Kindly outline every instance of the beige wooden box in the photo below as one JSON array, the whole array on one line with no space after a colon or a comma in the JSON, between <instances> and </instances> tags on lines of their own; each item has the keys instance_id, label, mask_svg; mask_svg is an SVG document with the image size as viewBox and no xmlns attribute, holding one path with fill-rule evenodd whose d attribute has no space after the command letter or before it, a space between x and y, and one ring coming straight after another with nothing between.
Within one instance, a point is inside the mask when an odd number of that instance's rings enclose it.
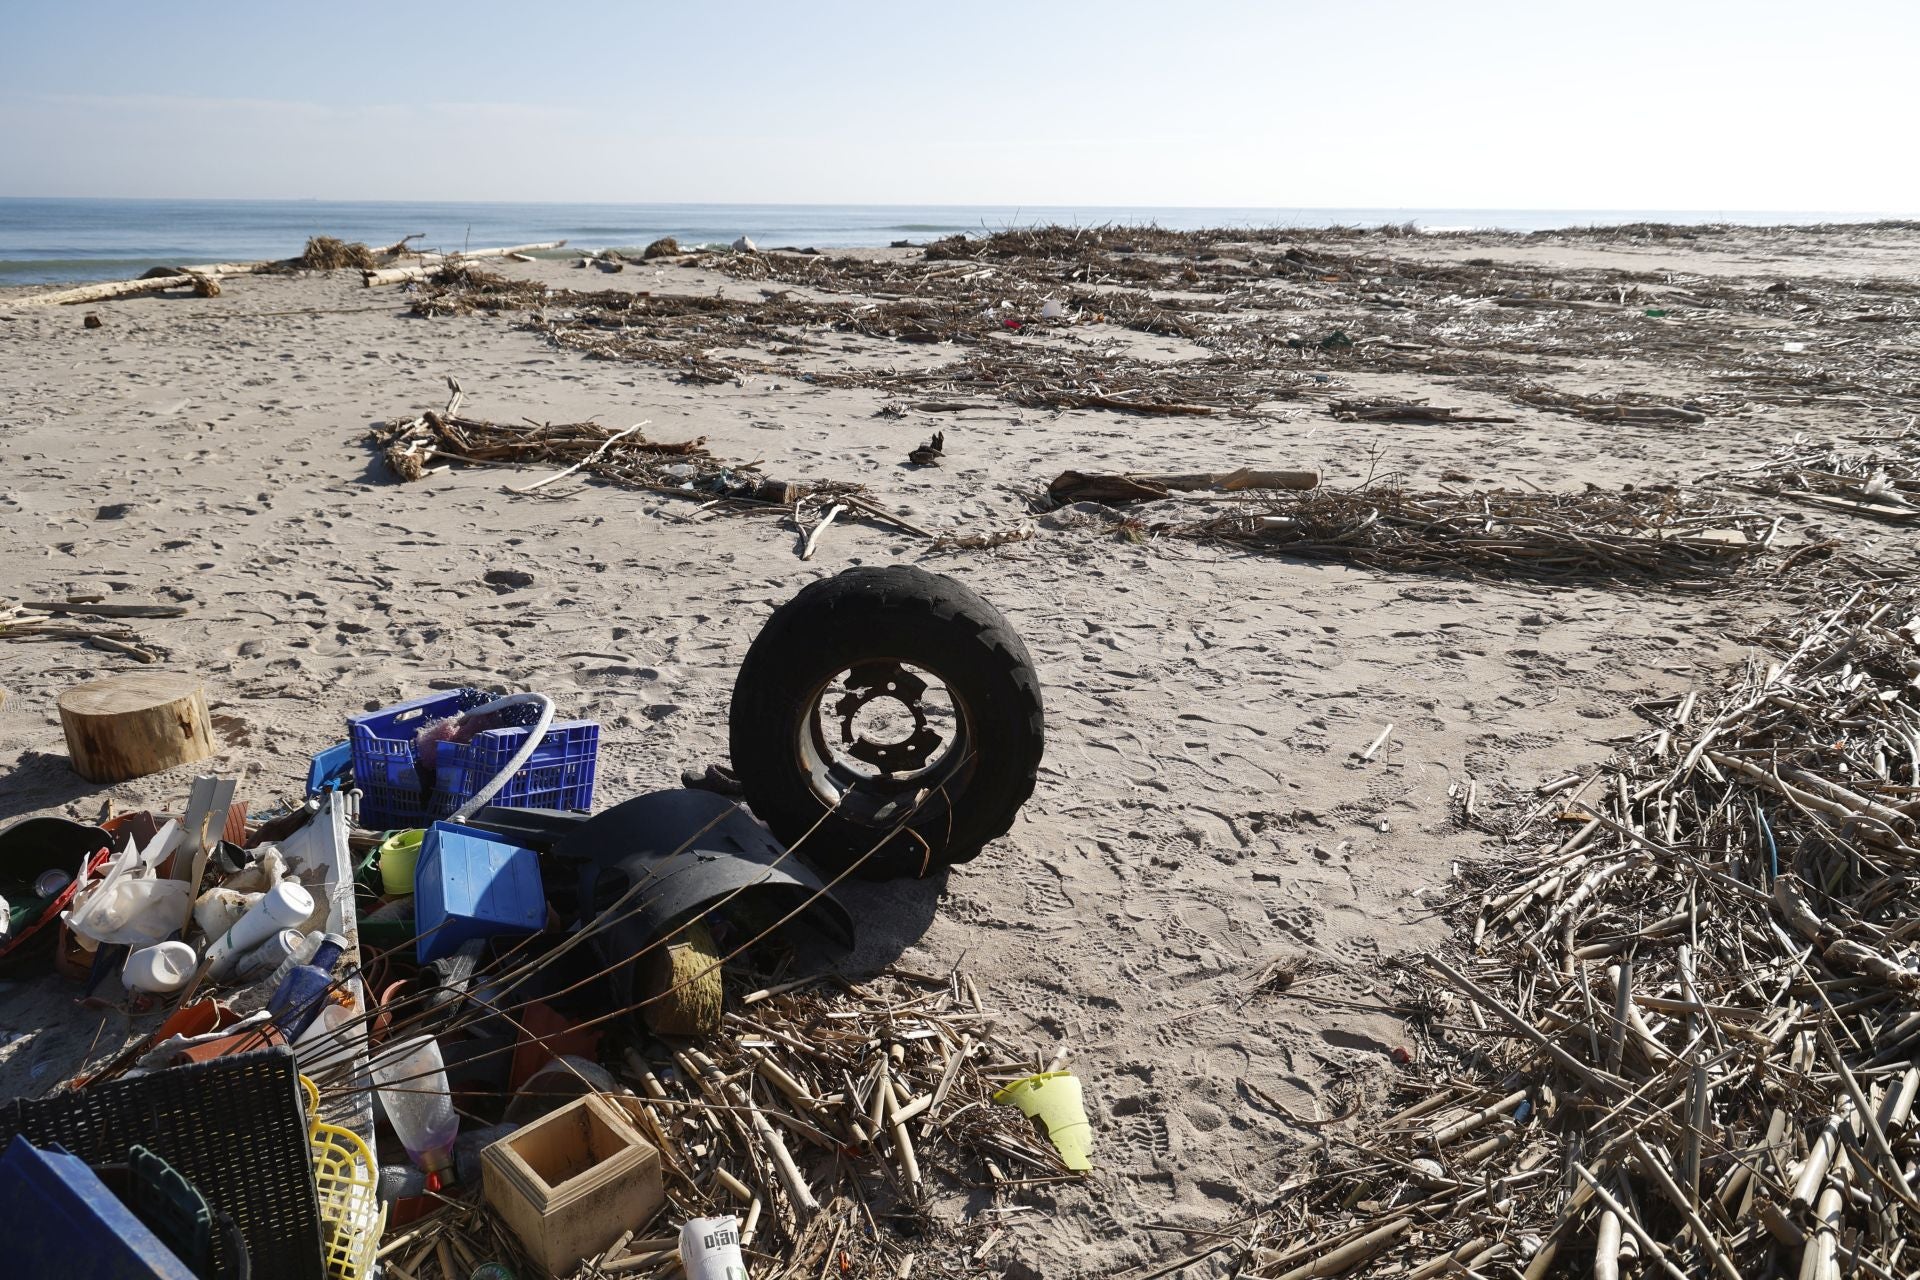
<instances>
[{"instance_id":1,"label":"beige wooden box","mask_svg":"<svg viewBox=\"0 0 1920 1280\"><path fill-rule=\"evenodd\" d=\"M602 1252L624 1232L641 1228L665 1203L659 1152L631 1126L624 1110L610 1098L590 1093L487 1147L482 1157L485 1198L520 1238L532 1261L555 1277L569 1274L581 1259Z\"/></svg>"}]
</instances>

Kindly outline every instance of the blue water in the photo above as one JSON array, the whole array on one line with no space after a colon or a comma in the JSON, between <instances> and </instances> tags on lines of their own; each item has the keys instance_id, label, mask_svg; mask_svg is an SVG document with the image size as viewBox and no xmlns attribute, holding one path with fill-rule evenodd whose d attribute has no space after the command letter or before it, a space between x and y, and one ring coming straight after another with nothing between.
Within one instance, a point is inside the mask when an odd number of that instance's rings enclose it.
<instances>
[{"instance_id":1,"label":"blue water","mask_svg":"<svg viewBox=\"0 0 1920 1280\"><path fill-rule=\"evenodd\" d=\"M685 244L726 243L745 233L761 246L837 248L874 246L1047 223L1078 225L1153 223L1175 229L1223 226L1372 226L1410 222L1429 228L1488 227L1519 231L1638 222L1774 224L1859 221L1889 215L1829 212L1093 207L474 203L0 198L0 285L122 278L157 265L294 257L310 235L321 234L380 246L414 233L425 233L415 247L454 249L565 239L575 248L637 248L668 234Z\"/></svg>"}]
</instances>

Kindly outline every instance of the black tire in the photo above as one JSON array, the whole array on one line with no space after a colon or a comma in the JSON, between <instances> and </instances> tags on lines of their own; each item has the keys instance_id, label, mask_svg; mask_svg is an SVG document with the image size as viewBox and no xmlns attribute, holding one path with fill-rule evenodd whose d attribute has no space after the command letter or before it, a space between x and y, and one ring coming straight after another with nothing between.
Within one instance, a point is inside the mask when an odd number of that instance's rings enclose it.
<instances>
[{"instance_id":1,"label":"black tire","mask_svg":"<svg viewBox=\"0 0 1920 1280\"><path fill-rule=\"evenodd\" d=\"M975 857L984 845L1005 834L1033 790L1045 743L1040 685L1025 646L996 609L952 578L907 566L851 569L809 585L775 611L751 646L736 680L729 716L732 763L750 806L781 840L831 876L846 870L869 880L924 875ZM843 764L829 764L822 700L844 675L849 679L837 710L844 735L852 735L856 712L846 711L848 702L892 698L914 715L915 733L901 743L876 745L863 735L840 753L888 752L932 737L938 746L912 745L912 754L941 753L927 761L902 756L897 762L924 766L895 775L876 765L877 777L857 777ZM942 739L922 712L918 696L893 693L911 684L883 683L902 663L936 677L946 694L949 733Z\"/></svg>"}]
</instances>

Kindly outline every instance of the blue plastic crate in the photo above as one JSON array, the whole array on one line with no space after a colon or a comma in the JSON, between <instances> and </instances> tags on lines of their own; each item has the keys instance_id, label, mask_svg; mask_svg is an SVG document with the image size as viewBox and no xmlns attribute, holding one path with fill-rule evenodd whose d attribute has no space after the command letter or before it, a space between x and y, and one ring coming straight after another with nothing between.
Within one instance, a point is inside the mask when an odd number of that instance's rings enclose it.
<instances>
[{"instance_id":1,"label":"blue plastic crate","mask_svg":"<svg viewBox=\"0 0 1920 1280\"><path fill-rule=\"evenodd\" d=\"M592 804L597 766L599 726L596 722L553 720L531 757L489 802L505 807L589 810ZM431 817L449 816L475 794L507 764L523 744L530 729L508 728L484 731L465 744L443 744L439 750L434 791L430 803Z\"/></svg>"},{"instance_id":2,"label":"blue plastic crate","mask_svg":"<svg viewBox=\"0 0 1920 1280\"><path fill-rule=\"evenodd\" d=\"M415 869L415 923L419 933L415 954L421 964L451 953L468 940L504 934L536 932L546 924L547 908L537 854L497 834L437 821L427 831Z\"/></svg>"},{"instance_id":3,"label":"blue plastic crate","mask_svg":"<svg viewBox=\"0 0 1920 1280\"><path fill-rule=\"evenodd\" d=\"M443 743L437 749L431 788L423 784L414 747L415 736L423 725L479 707L493 698L480 690L465 688L419 698L374 712L348 718L355 783L363 793L360 824L373 828L423 827L430 819L448 816L486 784L523 744L528 728L494 728L463 744ZM532 757L495 796L492 803L508 806L587 810L591 807L596 769L599 725L586 721L554 721Z\"/></svg>"}]
</instances>

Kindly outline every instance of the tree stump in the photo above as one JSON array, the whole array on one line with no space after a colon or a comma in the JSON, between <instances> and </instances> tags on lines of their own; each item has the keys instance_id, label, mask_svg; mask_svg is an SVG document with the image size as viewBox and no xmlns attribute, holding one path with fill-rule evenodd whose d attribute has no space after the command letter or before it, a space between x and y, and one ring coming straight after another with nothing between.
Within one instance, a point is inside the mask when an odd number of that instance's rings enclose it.
<instances>
[{"instance_id":1,"label":"tree stump","mask_svg":"<svg viewBox=\"0 0 1920 1280\"><path fill-rule=\"evenodd\" d=\"M198 681L187 675L160 672L137 672L76 686L59 696L58 707L73 769L84 778L101 784L123 781L207 758L215 752L204 693Z\"/></svg>"}]
</instances>

